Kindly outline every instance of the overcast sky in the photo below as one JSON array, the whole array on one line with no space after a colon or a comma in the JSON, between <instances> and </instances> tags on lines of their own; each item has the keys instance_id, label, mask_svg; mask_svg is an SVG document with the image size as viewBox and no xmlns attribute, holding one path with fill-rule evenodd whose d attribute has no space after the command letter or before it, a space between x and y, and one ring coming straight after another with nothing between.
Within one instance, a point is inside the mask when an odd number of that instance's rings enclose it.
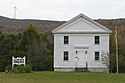
<instances>
[{"instance_id":1,"label":"overcast sky","mask_svg":"<svg viewBox=\"0 0 125 83\"><path fill-rule=\"evenodd\" d=\"M93 19L97 19L102 18L100 19L113 18L125 18L125 0L0 0L0 15L3 16L10 17L8 18L13 18L14 16L14 8L16 5L17 9L17 13L16 18L19 19L34 19L51 20L66 21L81 13L82 13L88 16Z\"/></svg>"}]
</instances>

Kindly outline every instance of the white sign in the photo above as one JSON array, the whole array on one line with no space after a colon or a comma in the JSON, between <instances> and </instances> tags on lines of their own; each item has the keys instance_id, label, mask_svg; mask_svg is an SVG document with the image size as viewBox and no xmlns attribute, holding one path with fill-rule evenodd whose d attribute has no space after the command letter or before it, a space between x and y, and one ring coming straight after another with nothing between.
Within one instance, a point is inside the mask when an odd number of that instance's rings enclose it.
<instances>
[{"instance_id":1,"label":"white sign","mask_svg":"<svg viewBox=\"0 0 125 83\"><path fill-rule=\"evenodd\" d=\"M22 65L22 63L25 67L25 55L23 58L19 57L15 58L16 57L12 57L12 69L16 63L17 66L18 65Z\"/></svg>"}]
</instances>

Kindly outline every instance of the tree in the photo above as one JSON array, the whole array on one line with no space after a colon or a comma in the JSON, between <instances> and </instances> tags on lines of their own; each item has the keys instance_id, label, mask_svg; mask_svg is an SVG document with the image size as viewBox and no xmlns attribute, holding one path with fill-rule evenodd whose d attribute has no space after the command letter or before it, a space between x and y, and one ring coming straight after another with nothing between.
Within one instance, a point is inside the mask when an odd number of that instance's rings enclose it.
<instances>
[{"instance_id":1,"label":"tree","mask_svg":"<svg viewBox=\"0 0 125 83\"><path fill-rule=\"evenodd\" d=\"M52 59L51 55L52 57L52 52L49 47L50 44L47 39L46 36L45 37L42 33L41 35L31 23L28 28L22 33L21 38L19 41L18 48L19 48L18 53L20 50L21 54L23 52L22 56L26 56L27 58L27 63L31 65L32 65L34 71L35 70L50 70L52 66Z\"/></svg>"},{"instance_id":2,"label":"tree","mask_svg":"<svg viewBox=\"0 0 125 83\"><path fill-rule=\"evenodd\" d=\"M101 60L102 64L105 64L108 68L109 70L110 68L110 62L109 59L110 61L109 57L110 59L109 55L110 56L108 52L106 50L104 53L104 50L101 54Z\"/></svg>"},{"instance_id":3,"label":"tree","mask_svg":"<svg viewBox=\"0 0 125 83\"><path fill-rule=\"evenodd\" d=\"M101 59L102 63L109 67L110 63L109 65L109 54L106 50L106 52L102 52L101 57Z\"/></svg>"},{"instance_id":4,"label":"tree","mask_svg":"<svg viewBox=\"0 0 125 83\"><path fill-rule=\"evenodd\" d=\"M9 33L1 33L0 36L0 71L3 71L4 69L4 67L8 66L6 65L11 65L11 58L13 54L17 40L16 39L16 35Z\"/></svg>"},{"instance_id":5,"label":"tree","mask_svg":"<svg viewBox=\"0 0 125 83\"><path fill-rule=\"evenodd\" d=\"M125 40L125 37L122 30L118 30L118 54L119 52L118 56L119 60L118 59L119 65L119 72L125 72L125 63L124 65L125 61L125 42L124 44ZM116 51L116 47L114 46L116 46L114 40L113 41L115 33L115 32L114 29L110 35L110 65L111 69L110 67L110 72L116 72L116 53L115 55ZM118 28L117 26L116 28Z\"/></svg>"}]
</instances>

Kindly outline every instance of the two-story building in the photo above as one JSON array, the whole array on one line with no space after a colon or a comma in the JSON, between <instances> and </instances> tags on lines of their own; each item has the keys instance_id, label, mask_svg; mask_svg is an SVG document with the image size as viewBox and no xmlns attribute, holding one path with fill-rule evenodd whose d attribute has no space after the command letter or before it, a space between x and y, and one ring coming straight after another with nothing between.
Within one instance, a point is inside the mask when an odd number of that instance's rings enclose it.
<instances>
[{"instance_id":1,"label":"two-story building","mask_svg":"<svg viewBox=\"0 0 125 83\"><path fill-rule=\"evenodd\" d=\"M66 71L85 70L95 72L108 72L108 66L101 61L101 56L102 52L109 52L109 35L111 32L111 30L110 30L104 26L94 21L88 17L83 14L80 14L57 28L52 31L52 32L54 35L54 71Z\"/></svg>"}]
</instances>

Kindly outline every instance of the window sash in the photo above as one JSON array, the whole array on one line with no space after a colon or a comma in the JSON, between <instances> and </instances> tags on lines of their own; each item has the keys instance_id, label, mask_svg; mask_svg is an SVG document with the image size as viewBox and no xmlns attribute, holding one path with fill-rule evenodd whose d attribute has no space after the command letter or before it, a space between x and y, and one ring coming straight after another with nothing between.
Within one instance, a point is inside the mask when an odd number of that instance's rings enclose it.
<instances>
[{"instance_id":1,"label":"window sash","mask_svg":"<svg viewBox=\"0 0 125 83\"><path fill-rule=\"evenodd\" d=\"M68 44L69 42L69 37L68 36L64 36L64 44Z\"/></svg>"},{"instance_id":2,"label":"window sash","mask_svg":"<svg viewBox=\"0 0 125 83\"><path fill-rule=\"evenodd\" d=\"M68 59L68 52L66 50L64 53L64 60L67 61Z\"/></svg>"},{"instance_id":3,"label":"window sash","mask_svg":"<svg viewBox=\"0 0 125 83\"><path fill-rule=\"evenodd\" d=\"M100 43L100 39L99 36L95 36L95 44L99 44Z\"/></svg>"},{"instance_id":4,"label":"window sash","mask_svg":"<svg viewBox=\"0 0 125 83\"><path fill-rule=\"evenodd\" d=\"M95 60L99 60L99 52L95 52Z\"/></svg>"}]
</instances>

